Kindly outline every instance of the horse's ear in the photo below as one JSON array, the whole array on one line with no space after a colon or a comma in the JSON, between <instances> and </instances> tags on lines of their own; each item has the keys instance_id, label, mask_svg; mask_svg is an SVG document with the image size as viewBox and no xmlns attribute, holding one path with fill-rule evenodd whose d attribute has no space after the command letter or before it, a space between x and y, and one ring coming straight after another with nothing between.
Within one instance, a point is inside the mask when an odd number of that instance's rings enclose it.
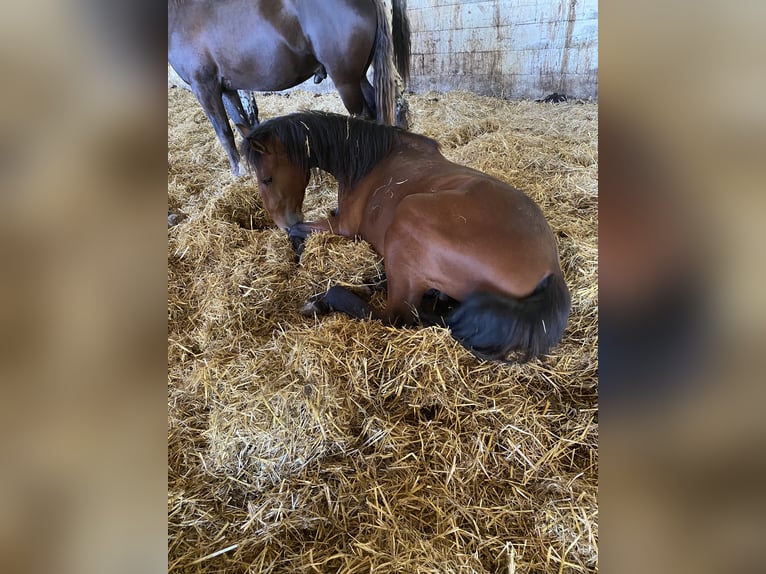
<instances>
[{"instance_id":1,"label":"horse's ear","mask_svg":"<svg viewBox=\"0 0 766 574\"><path fill-rule=\"evenodd\" d=\"M241 124L236 124L237 129L238 129L246 141L249 145L251 149L260 154L267 153L267 149L263 142L256 139L252 139L251 136L254 133L255 129L249 126Z\"/></svg>"}]
</instances>

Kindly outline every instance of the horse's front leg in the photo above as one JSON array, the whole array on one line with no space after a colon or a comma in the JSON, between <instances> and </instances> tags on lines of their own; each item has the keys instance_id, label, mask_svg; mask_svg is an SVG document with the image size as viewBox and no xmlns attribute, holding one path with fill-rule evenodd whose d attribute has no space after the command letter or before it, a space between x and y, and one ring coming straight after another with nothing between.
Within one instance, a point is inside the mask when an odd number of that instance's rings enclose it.
<instances>
[{"instance_id":1,"label":"horse's front leg","mask_svg":"<svg viewBox=\"0 0 766 574\"><path fill-rule=\"evenodd\" d=\"M310 316L314 315L319 316L327 314L331 312L341 312L358 319L384 319L381 315L373 309L369 303L358 294L346 287L336 285L332 287L326 292L312 298L301 308L300 312L304 315Z\"/></svg>"},{"instance_id":2,"label":"horse's front leg","mask_svg":"<svg viewBox=\"0 0 766 574\"><path fill-rule=\"evenodd\" d=\"M387 325L399 327L409 326L415 323L412 306L404 305L399 308L387 308L379 311L375 309L359 294L350 288L336 285L330 288L327 292L311 298L300 310L301 314L308 316L321 316L333 312L340 312L357 319L369 319L378 320Z\"/></svg>"},{"instance_id":3,"label":"horse's front leg","mask_svg":"<svg viewBox=\"0 0 766 574\"><path fill-rule=\"evenodd\" d=\"M415 324L414 304L404 301L398 301L393 304L389 301L384 309L380 311L375 309L360 295L360 291L368 295L368 289L356 289L335 285L326 292L311 298L301 309L301 313L308 316L319 316L334 312L341 312L358 319L370 319L379 320L386 325L401 327Z\"/></svg>"},{"instance_id":4,"label":"horse's front leg","mask_svg":"<svg viewBox=\"0 0 766 574\"><path fill-rule=\"evenodd\" d=\"M337 214L334 212L327 218L311 222L299 222L292 225L288 231L288 236L296 252L300 256L303 250L305 240L310 234L320 232L328 232L338 234L338 227Z\"/></svg>"},{"instance_id":5,"label":"horse's front leg","mask_svg":"<svg viewBox=\"0 0 766 574\"><path fill-rule=\"evenodd\" d=\"M416 302L411 302L407 300L400 300L392 301L389 290L387 298L387 303L384 309L379 312L377 317L385 324L397 327L406 327L416 324L416 313L415 315Z\"/></svg>"}]
</instances>

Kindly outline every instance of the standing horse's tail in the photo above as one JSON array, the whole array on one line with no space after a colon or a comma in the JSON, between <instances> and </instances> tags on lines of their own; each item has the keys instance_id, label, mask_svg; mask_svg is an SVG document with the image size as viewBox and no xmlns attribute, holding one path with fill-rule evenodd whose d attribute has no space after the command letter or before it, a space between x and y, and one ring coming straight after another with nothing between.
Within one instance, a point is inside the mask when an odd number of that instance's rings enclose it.
<instances>
[{"instance_id":1,"label":"standing horse's tail","mask_svg":"<svg viewBox=\"0 0 766 574\"><path fill-rule=\"evenodd\" d=\"M407 4L406 0L392 0L392 31L395 65L402 80L406 85L409 81L410 69L410 54L411 50L410 33L410 25L407 13Z\"/></svg>"},{"instance_id":2,"label":"standing horse's tail","mask_svg":"<svg viewBox=\"0 0 766 574\"><path fill-rule=\"evenodd\" d=\"M406 13L406 0L392 0L393 15L392 20L392 29L389 30L387 13L383 0L375 0L377 15L377 28L373 51L374 83L376 101L377 121L382 124L394 125L395 117L396 81L393 68L394 63L401 78L406 83L409 79L410 33L409 20Z\"/></svg>"},{"instance_id":3,"label":"standing horse's tail","mask_svg":"<svg viewBox=\"0 0 766 574\"><path fill-rule=\"evenodd\" d=\"M525 360L544 353L560 342L566 326L571 304L570 294L561 273L553 273L542 280L533 293L525 298L517 299L485 292L478 292L468 296L444 321L457 341L480 357L493 360L503 359L510 351L520 352Z\"/></svg>"}]
</instances>

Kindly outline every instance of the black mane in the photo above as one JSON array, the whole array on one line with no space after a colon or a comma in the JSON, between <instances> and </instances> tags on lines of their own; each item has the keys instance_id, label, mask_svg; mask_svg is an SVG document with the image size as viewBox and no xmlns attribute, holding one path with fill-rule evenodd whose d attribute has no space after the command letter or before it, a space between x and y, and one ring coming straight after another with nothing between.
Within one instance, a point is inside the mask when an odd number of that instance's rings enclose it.
<instances>
[{"instance_id":1,"label":"black mane","mask_svg":"<svg viewBox=\"0 0 766 574\"><path fill-rule=\"evenodd\" d=\"M347 116L319 111L295 113L269 120L256 127L244 141L241 147L241 154L252 167L257 166L262 152L258 144L262 144L268 136L275 136L285 148L289 161L305 169L317 167L330 173L344 186L353 186L390 152L396 140L397 134L406 133L397 128Z\"/></svg>"}]
</instances>

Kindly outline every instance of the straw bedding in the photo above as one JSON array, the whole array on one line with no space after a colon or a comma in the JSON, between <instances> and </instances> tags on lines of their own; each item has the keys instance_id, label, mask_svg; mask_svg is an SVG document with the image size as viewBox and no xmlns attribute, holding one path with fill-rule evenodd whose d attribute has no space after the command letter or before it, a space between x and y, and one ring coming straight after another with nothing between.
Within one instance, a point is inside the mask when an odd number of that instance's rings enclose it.
<instances>
[{"instance_id":1,"label":"straw bedding","mask_svg":"<svg viewBox=\"0 0 766 574\"><path fill-rule=\"evenodd\" d=\"M274 228L263 209L253 179L230 177L228 161L199 105L188 91L173 88L169 92L168 209L184 218L168 230L168 470L169 569L173 572L407 572L552 573L597 571L597 112L595 103L544 104L506 101L463 93L409 95L413 130L438 139L447 158L475 167L523 189L541 206L558 238L564 273L572 293L572 312L564 340L550 355L521 365L480 362L453 340L445 329L397 329L336 315L315 319L298 314L304 300L334 284L369 285L382 273L382 261L366 243L323 234L310 237L299 265L284 233ZM261 119L309 107L345 113L336 94L260 95ZM335 182L325 174L314 176L307 193L307 217L320 216L335 205ZM373 302L382 303L384 294L372 289Z\"/></svg>"}]
</instances>

